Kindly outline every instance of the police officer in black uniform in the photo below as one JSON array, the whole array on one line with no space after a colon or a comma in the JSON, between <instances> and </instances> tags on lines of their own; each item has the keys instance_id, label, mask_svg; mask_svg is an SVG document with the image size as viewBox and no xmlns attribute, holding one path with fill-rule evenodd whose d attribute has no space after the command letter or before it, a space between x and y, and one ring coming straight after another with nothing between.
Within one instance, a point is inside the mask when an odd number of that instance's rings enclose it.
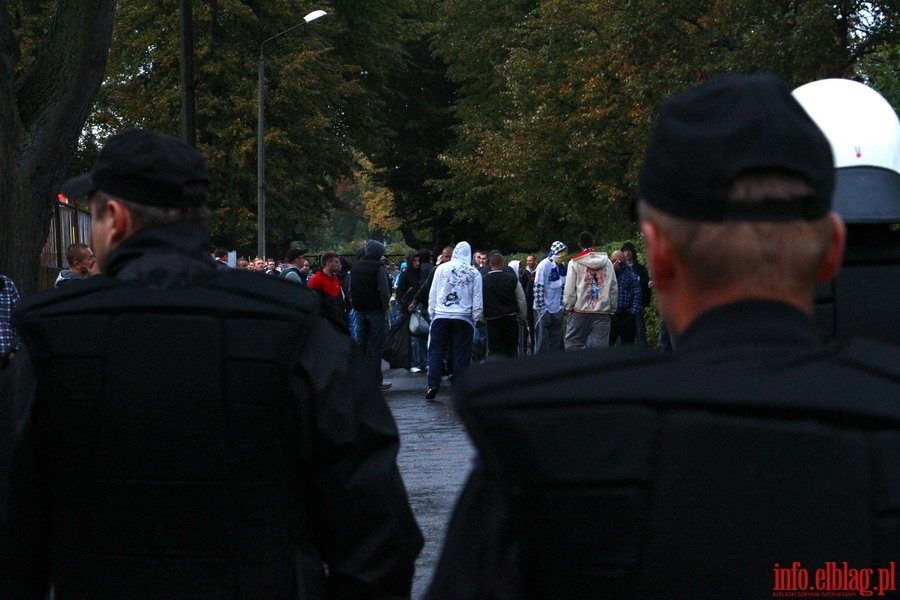
<instances>
[{"instance_id":1,"label":"police officer in black uniform","mask_svg":"<svg viewBox=\"0 0 900 600\"><path fill-rule=\"evenodd\" d=\"M15 359L16 423L9 491L0 504L5 517L0 544L0 598L45 598L52 587L56 599L192 599L409 598L415 558L423 543L396 465L398 434L393 418L349 337L319 316L316 296L284 281L216 267L208 251L206 192L209 175L202 155L178 139L132 128L109 139L91 172L64 185L68 197L91 194L93 246L104 275L77 286L27 298L15 316L27 349Z\"/></svg>"},{"instance_id":2,"label":"police officer in black uniform","mask_svg":"<svg viewBox=\"0 0 900 600\"><path fill-rule=\"evenodd\" d=\"M900 345L900 314L897 310L897 293L900 288L900 155L900 120L891 105L877 91L861 83L844 79L826 79L804 84L792 93L828 138L834 154L836 172L835 176L834 209L847 224L847 246L842 267L837 277L818 287L816 295L816 317L825 335L841 340L857 337L865 337Z\"/></svg>"},{"instance_id":3,"label":"police officer in black uniform","mask_svg":"<svg viewBox=\"0 0 900 600\"><path fill-rule=\"evenodd\" d=\"M897 587L890 570L900 552L900 466L900 349L876 341L824 346L812 317L815 285L831 278L841 262L845 228L830 208L834 174L829 143L781 81L770 75L718 77L671 100L663 106L639 177L639 211L660 306L680 342L675 354L653 354L635 347L542 358L505 369L473 369L457 391L459 408L480 456L455 510L429 596L433 599L500 598L616 599L761 598L779 591L860 589L863 580L835 576L835 569L872 569L866 590Z\"/></svg>"}]
</instances>

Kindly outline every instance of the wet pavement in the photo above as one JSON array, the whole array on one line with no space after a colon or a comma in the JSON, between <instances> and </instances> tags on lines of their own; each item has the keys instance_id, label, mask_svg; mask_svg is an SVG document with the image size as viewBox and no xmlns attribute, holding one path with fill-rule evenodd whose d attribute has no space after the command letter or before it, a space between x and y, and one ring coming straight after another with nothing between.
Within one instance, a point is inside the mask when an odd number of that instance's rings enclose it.
<instances>
[{"instance_id":1,"label":"wet pavement","mask_svg":"<svg viewBox=\"0 0 900 600\"><path fill-rule=\"evenodd\" d=\"M401 438L401 448L398 461L414 513L425 538L425 545L417 561L412 597L419 600L426 590L439 556L446 527L457 497L466 479L474 452L470 441L453 407L449 384L444 383L435 403L424 400L427 382L425 373L412 374L403 369L386 369L383 378L393 384L384 394L397 422Z\"/></svg>"}]
</instances>

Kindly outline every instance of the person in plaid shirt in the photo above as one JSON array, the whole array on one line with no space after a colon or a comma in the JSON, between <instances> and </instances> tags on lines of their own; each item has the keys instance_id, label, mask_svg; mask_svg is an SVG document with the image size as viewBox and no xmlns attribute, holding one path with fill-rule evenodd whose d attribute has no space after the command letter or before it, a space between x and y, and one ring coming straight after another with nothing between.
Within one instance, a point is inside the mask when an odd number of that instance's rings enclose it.
<instances>
[{"instance_id":1,"label":"person in plaid shirt","mask_svg":"<svg viewBox=\"0 0 900 600\"><path fill-rule=\"evenodd\" d=\"M636 338L636 323L637 315L642 311L640 278L626 262L622 251L614 251L611 256L616 273L618 284L618 310L612 315L609 345L613 346L620 339L623 345L634 345Z\"/></svg>"},{"instance_id":2,"label":"person in plaid shirt","mask_svg":"<svg viewBox=\"0 0 900 600\"><path fill-rule=\"evenodd\" d=\"M0 370L4 369L18 348L19 342L16 332L11 325L11 314L17 305L20 297L14 282L4 275L0 274L0 283L2 287L0 291Z\"/></svg>"}]
</instances>

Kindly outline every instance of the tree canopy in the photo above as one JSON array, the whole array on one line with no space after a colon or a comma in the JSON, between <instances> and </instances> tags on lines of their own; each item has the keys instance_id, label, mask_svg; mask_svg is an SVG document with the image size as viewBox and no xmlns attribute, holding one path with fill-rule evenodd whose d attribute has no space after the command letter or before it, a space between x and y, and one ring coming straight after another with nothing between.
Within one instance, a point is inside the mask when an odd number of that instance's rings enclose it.
<instances>
[{"instance_id":1,"label":"tree canopy","mask_svg":"<svg viewBox=\"0 0 900 600\"><path fill-rule=\"evenodd\" d=\"M246 253L256 247L256 185L257 69L261 42L297 24L314 8L330 14L266 45L267 254L278 257L294 239L334 239L326 229L360 232L355 220L365 221L368 235L402 233L410 247L439 246L465 238L478 246L525 251L591 229L599 239L625 239L636 232L627 210L646 140L662 100L719 73L774 71L794 86L825 77L850 77L874 86L898 107L898 8L895 1L755 0L510 0L504 3L475 0L330 0L302 6L292 0L193 0L197 145L210 161L213 242ZM106 136L132 125L178 135L181 118L178 0L7 0L0 2L0 48L5 85L0 93L0 140L6 159L0 167L0 200L13 219L0 221L0 268L28 280L37 270L31 266L46 234L52 200L63 176L87 169Z\"/></svg>"},{"instance_id":2,"label":"tree canopy","mask_svg":"<svg viewBox=\"0 0 900 600\"><path fill-rule=\"evenodd\" d=\"M479 3L472 0L448 0L442 3L433 48L448 63L448 76L459 85L457 138L443 157L451 176L434 184L444 193L444 202L462 219L486 219L489 232L520 247L538 247L555 238L570 239L586 228L609 240L635 233L626 209L636 180L636 173L656 113L663 99L719 73L775 72L794 86L825 77L863 78L871 83L895 86L897 19L895 2L853 2L827 3L820 0L673 0L622 0Z\"/></svg>"}]
</instances>

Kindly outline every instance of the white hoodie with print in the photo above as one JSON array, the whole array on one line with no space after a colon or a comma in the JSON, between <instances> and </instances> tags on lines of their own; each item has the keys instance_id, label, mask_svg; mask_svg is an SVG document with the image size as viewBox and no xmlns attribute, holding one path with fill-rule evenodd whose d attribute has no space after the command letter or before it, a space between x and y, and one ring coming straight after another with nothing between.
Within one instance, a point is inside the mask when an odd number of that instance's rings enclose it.
<instances>
[{"instance_id":1,"label":"white hoodie with print","mask_svg":"<svg viewBox=\"0 0 900 600\"><path fill-rule=\"evenodd\" d=\"M578 313L593 314L611 314L616 312L618 291L617 280L613 264L609 259L606 253L591 250L587 250L572 257L568 265L564 294L564 305L566 310Z\"/></svg>"},{"instance_id":2,"label":"white hoodie with print","mask_svg":"<svg viewBox=\"0 0 900 600\"><path fill-rule=\"evenodd\" d=\"M467 242L459 242L454 249L451 260L436 267L429 295L429 312L432 320L439 318L453 318L467 321L474 326L476 321L480 320L483 314L482 277L471 263L471 248Z\"/></svg>"}]
</instances>

